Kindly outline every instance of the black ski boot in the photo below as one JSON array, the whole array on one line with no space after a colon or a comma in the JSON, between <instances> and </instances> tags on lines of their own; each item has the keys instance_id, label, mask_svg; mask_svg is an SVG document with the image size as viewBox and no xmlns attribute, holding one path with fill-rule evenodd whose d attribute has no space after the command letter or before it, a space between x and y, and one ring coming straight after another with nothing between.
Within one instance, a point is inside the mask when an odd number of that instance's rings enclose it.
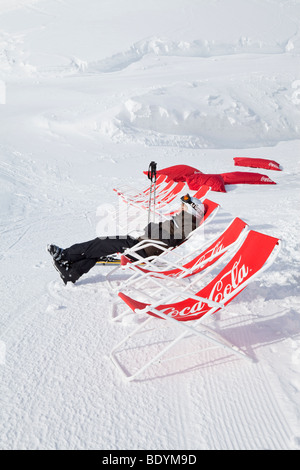
<instances>
[{"instance_id":1,"label":"black ski boot","mask_svg":"<svg viewBox=\"0 0 300 470\"><path fill-rule=\"evenodd\" d=\"M54 265L55 269L59 272L60 276L63 281L65 285L69 282L75 283L79 278L81 276L66 262L60 263L60 262L53 260Z\"/></svg>"},{"instance_id":2,"label":"black ski boot","mask_svg":"<svg viewBox=\"0 0 300 470\"><path fill-rule=\"evenodd\" d=\"M62 255L63 249L55 245L51 244L52 245L47 245L47 249L49 253L55 261L59 261L62 259Z\"/></svg>"},{"instance_id":3,"label":"black ski boot","mask_svg":"<svg viewBox=\"0 0 300 470\"><path fill-rule=\"evenodd\" d=\"M48 245L47 250L51 256L53 260L54 268L59 272L60 276L64 283L71 282L75 283L79 279L80 275L72 268L71 263L64 259L63 253L63 249L55 245Z\"/></svg>"}]
</instances>

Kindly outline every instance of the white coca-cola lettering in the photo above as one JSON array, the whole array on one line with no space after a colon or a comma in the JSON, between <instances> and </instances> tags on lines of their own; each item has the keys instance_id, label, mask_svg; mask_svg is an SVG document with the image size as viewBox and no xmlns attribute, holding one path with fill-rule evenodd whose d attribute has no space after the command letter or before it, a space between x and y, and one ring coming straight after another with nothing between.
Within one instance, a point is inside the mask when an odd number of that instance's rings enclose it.
<instances>
[{"instance_id":1,"label":"white coca-cola lettering","mask_svg":"<svg viewBox=\"0 0 300 470\"><path fill-rule=\"evenodd\" d=\"M215 256L224 249L224 245L222 244L223 240L224 239L222 239L207 251L200 257L197 259L196 263L192 266L193 271L197 270L199 266L201 266L206 260L209 261L211 257ZM171 277L175 278L179 277L182 274L181 271L171 275Z\"/></svg>"},{"instance_id":2,"label":"white coca-cola lettering","mask_svg":"<svg viewBox=\"0 0 300 470\"><path fill-rule=\"evenodd\" d=\"M223 239L217 242L214 246L200 257L195 264L195 267L197 267L203 263L206 260L216 255L224 249L224 245L222 244L223 240Z\"/></svg>"},{"instance_id":3,"label":"white coca-cola lettering","mask_svg":"<svg viewBox=\"0 0 300 470\"><path fill-rule=\"evenodd\" d=\"M223 276L214 284L212 289L208 298L216 302L222 302L224 298L240 285L245 280L249 273L249 268L243 264L241 266L241 257L235 261L231 269L223 274ZM174 307L166 307L165 309L161 309L161 312L172 317L177 317L192 316L196 314L203 313L209 309L208 305L205 301L201 300L199 302L195 302L191 304L191 300L188 305L184 302L184 306L180 311Z\"/></svg>"},{"instance_id":4,"label":"white coca-cola lettering","mask_svg":"<svg viewBox=\"0 0 300 470\"><path fill-rule=\"evenodd\" d=\"M197 301L191 305L185 306L182 310L178 310L174 307L168 307L164 309L160 309L161 312L171 317L182 317L197 314L206 306L207 308L207 304L205 302L201 301L197 302Z\"/></svg>"},{"instance_id":5,"label":"white coca-cola lettering","mask_svg":"<svg viewBox=\"0 0 300 470\"><path fill-rule=\"evenodd\" d=\"M171 317L175 317L179 314L178 310L177 310L173 307L167 307L169 308L161 309L159 310L166 315L167 315Z\"/></svg>"},{"instance_id":6,"label":"white coca-cola lettering","mask_svg":"<svg viewBox=\"0 0 300 470\"><path fill-rule=\"evenodd\" d=\"M261 181L264 182L271 182L271 179L267 177L261 177Z\"/></svg>"},{"instance_id":7,"label":"white coca-cola lettering","mask_svg":"<svg viewBox=\"0 0 300 470\"><path fill-rule=\"evenodd\" d=\"M241 256L233 265L232 269L224 274L214 286L210 294L209 298L217 302L221 302L226 295L227 295L241 283L247 276L249 272L249 268L244 265L239 267L241 260ZM227 284L225 280L228 277L230 277L230 280Z\"/></svg>"}]
</instances>

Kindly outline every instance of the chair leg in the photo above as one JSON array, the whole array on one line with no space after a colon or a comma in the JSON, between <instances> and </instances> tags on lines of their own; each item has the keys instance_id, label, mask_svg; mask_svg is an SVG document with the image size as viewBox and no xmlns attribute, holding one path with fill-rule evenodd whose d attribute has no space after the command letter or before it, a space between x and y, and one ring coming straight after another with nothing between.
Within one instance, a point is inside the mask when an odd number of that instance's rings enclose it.
<instances>
[{"instance_id":1,"label":"chair leg","mask_svg":"<svg viewBox=\"0 0 300 470\"><path fill-rule=\"evenodd\" d=\"M137 377L149 367L156 362L168 351L172 348L188 334L192 334L204 338L218 347L224 348L230 351L231 353L248 360L252 362L256 361L239 348L224 338L214 330L207 326L202 324L202 318L196 321L193 327L185 324L185 322L179 322L176 320L166 316L167 319L176 323L176 325L182 327L183 331L174 339L170 343L135 372L131 375L121 364L116 357L119 349L123 345L131 338L141 331L142 329L152 321L158 321L158 319L151 317L146 320L131 333L125 337L122 341L115 346L111 352L110 357L114 364L126 380L131 381ZM162 312L152 309L152 312L162 315Z\"/></svg>"},{"instance_id":2,"label":"chair leg","mask_svg":"<svg viewBox=\"0 0 300 470\"><path fill-rule=\"evenodd\" d=\"M133 331L128 335L111 350L110 357L112 361L124 378L130 381L131 380L141 373L142 371L141 369L135 373L130 375L128 371L124 368L118 360L116 356L117 356L117 352L123 344L124 344L141 330L155 318L151 317L150 317L146 320ZM145 367L143 367L143 370L145 370Z\"/></svg>"}]
</instances>

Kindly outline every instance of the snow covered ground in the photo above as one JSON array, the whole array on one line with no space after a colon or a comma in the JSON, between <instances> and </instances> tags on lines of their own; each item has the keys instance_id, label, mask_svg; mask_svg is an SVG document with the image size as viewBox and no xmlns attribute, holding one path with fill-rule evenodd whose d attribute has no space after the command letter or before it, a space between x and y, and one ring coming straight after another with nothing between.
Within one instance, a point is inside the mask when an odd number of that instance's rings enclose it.
<instances>
[{"instance_id":1,"label":"snow covered ground","mask_svg":"<svg viewBox=\"0 0 300 470\"><path fill-rule=\"evenodd\" d=\"M159 450L300 449L300 304L299 287L300 179L299 137L300 115L300 0L126 0L0 0L0 253L1 269L0 346L0 449L155 449ZM254 365L216 349L152 367L135 382L125 383L109 359L110 348L134 328L134 320L118 324L110 322L109 309L111 298L104 277L111 268L96 267L76 284L63 286L44 248L50 242L65 246L95 237L103 204L117 206L118 200L112 188L127 182L144 186L148 184L143 172L154 159L160 168L185 163L211 174L238 170L232 163L235 156L267 157L282 164L283 172L262 170L278 184L273 186L227 185L227 193L210 192L210 198L222 205L219 213L207 232L209 237L236 216L243 218L252 228L283 239L284 247L272 268L250 286L215 320L218 330L258 360ZM146 351L136 350L137 359Z\"/></svg>"}]
</instances>

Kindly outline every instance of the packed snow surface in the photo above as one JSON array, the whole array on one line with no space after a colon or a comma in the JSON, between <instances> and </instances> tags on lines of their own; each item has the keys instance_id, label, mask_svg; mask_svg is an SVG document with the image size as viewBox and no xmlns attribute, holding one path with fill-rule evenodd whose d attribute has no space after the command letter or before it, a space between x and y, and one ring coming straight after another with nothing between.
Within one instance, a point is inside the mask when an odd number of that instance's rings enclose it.
<instances>
[{"instance_id":1,"label":"packed snow surface","mask_svg":"<svg viewBox=\"0 0 300 470\"><path fill-rule=\"evenodd\" d=\"M1 273L0 342L0 449L154 449L159 450L300 449L300 302L299 291L300 175L299 138L300 116L300 0L142 0L0 0L0 251ZM75 284L63 285L44 247L51 242L64 247L96 237L101 225L101 207L118 208L118 197L112 189L126 183L139 187L149 186L143 172L153 160L160 168L183 163L209 174L251 169L233 167L234 156L266 158L279 162L283 171L261 170L278 184L274 185L227 185L227 193L210 192L209 197L222 207L205 232L207 239L217 233L236 216L243 218L251 228L283 240L283 247L273 266L236 298L223 312L215 316L214 328L257 360L252 364L221 349L201 351L201 340L184 341L185 357L152 366L135 381L125 382L109 358L111 348L136 327L136 317L133 313L120 322L111 322L110 307L113 297L106 284L106 274L113 268L96 266ZM154 329L138 347L127 350L126 365L130 370L149 355L149 344L159 347ZM182 348L179 344L172 352L178 356Z\"/></svg>"}]
</instances>

